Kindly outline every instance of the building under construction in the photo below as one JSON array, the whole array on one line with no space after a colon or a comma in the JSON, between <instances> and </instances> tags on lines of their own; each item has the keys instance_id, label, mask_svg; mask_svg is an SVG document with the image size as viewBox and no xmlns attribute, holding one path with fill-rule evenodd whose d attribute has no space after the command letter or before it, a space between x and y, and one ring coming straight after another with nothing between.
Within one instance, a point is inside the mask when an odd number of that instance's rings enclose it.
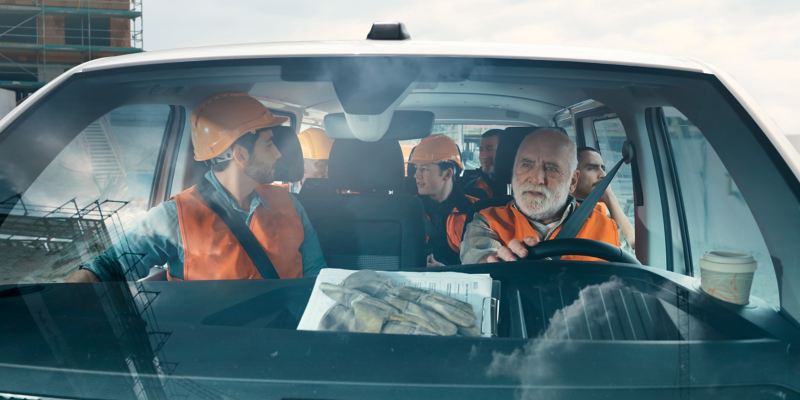
<instances>
[{"instance_id":1,"label":"building under construction","mask_svg":"<svg viewBox=\"0 0 800 400\"><path fill-rule=\"evenodd\" d=\"M142 51L143 42L142 31L142 0L0 0L0 89L13 90L19 100L70 68L92 59Z\"/></svg>"}]
</instances>

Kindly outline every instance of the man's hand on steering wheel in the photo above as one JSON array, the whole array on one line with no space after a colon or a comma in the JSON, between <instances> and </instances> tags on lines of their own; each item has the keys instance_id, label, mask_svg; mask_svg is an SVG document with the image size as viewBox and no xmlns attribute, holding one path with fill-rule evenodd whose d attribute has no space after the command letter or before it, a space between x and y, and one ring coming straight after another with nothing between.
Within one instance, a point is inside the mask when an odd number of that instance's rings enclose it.
<instances>
[{"instance_id":1,"label":"man's hand on steering wheel","mask_svg":"<svg viewBox=\"0 0 800 400\"><path fill-rule=\"evenodd\" d=\"M526 258L528 256L529 252L528 248L534 246L540 242L540 238L532 236L527 236L522 241L514 239L509 242L507 246L502 246L493 254L487 256L480 261L483 263L490 263L508 261L515 261Z\"/></svg>"},{"instance_id":2,"label":"man's hand on steering wheel","mask_svg":"<svg viewBox=\"0 0 800 400\"><path fill-rule=\"evenodd\" d=\"M540 242L538 238L528 236L523 241L515 240L510 241L507 246L500 247L495 253L484 258L482 262L487 263L509 261L516 261L520 259L527 259L557 258L566 255L573 255L593 257L602 259L612 262L617 262L640 265L638 260L618 247L599 241L587 239L557 239Z\"/></svg>"}]
</instances>

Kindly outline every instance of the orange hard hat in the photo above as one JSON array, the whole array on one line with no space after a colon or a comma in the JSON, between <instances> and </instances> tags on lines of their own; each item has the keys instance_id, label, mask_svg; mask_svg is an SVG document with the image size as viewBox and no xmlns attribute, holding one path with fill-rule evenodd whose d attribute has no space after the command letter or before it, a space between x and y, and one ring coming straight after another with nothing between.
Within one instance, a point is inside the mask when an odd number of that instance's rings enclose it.
<instances>
[{"instance_id":1,"label":"orange hard hat","mask_svg":"<svg viewBox=\"0 0 800 400\"><path fill-rule=\"evenodd\" d=\"M320 160L327 160L329 157L333 142L326 134L324 130L317 128L308 128L298 134L298 139L303 153L303 157L307 159Z\"/></svg>"},{"instance_id":2,"label":"orange hard hat","mask_svg":"<svg viewBox=\"0 0 800 400\"><path fill-rule=\"evenodd\" d=\"M195 160L204 161L212 159L222 154L238 139L245 134L254 132L259 129L275 127L280 125L288 119L284 117L276 117L260 102L246 93L230 92L212 95L201 102L193 111L191 117L192 141L194 149Z\"/></svg>"},{"instance_id":3,"label":"orange hard hat","mask_svg":"<svg viewBox=\"0 0 800 400\"><path fill-rule=\"evenodd\" d=\"M450 138L442 134L435 134L423 139L415 148L409 162L413 164L419 165L447 161L452 161L459 169L463 169L459 150L457 144Z\"/></svg>"}]
</instances>

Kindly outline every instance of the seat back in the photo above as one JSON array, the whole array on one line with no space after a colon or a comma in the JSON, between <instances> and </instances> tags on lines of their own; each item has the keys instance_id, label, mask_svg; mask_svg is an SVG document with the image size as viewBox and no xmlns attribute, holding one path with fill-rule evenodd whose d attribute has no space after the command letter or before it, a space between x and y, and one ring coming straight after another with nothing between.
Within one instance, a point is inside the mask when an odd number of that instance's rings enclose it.
<instances>
[{"instance_id":1,"label":"seat back","mask_svg":"<svg viewBox=\"0 0 800 400\"><path fill-rule=\"evenodd\" d=\"M273 134L273 141L282 155L274 165L274 180L284 182L296 182L302 179L304 171L303 155L299 140L292 127L286 126L278 126L272 128Z\"/></svg>"},{"instance_id":2,"label":"seat back","mask_svg":"<svg viewBox=\"0 0 800 400\"><path fill-rule=\"evenodd\" d=\"M329 160L329 179L317 180L303 186L299 197L318 235L328 266L344 268L394 270L419 268L425 266L424 223L424 213L421 201L415 196L404 193L403 159L399 144L396 140L383 140L373 143L345 139L334 141Z\"/></svg>"}]
</instances>

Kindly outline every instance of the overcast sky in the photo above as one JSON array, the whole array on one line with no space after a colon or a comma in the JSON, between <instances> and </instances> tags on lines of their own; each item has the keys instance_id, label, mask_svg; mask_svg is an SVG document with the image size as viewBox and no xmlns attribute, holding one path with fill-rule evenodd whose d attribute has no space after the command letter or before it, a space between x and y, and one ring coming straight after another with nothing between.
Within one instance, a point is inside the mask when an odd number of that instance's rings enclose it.
<instances>
[{"instance_id":1,"label":"overcast sky","mask_svg":"<svg viewBox=\"0 0 800 400\"><path fill-rule=\"evenodd\" d=\"M505 42L609 48L696 58L717 66L730 74L756 101L786 134L800 135L800 98L794 91L800 89L800 0L672 0L668 1L554 0L494 0L314 1L305 0L277 1L233 0L224 1L198 0L156 0L144 2L144 46L148 50L216 44L274 41L364 39L373 21L395 20L404 22L413 39Z\"/></svg>"}]
</instances>

